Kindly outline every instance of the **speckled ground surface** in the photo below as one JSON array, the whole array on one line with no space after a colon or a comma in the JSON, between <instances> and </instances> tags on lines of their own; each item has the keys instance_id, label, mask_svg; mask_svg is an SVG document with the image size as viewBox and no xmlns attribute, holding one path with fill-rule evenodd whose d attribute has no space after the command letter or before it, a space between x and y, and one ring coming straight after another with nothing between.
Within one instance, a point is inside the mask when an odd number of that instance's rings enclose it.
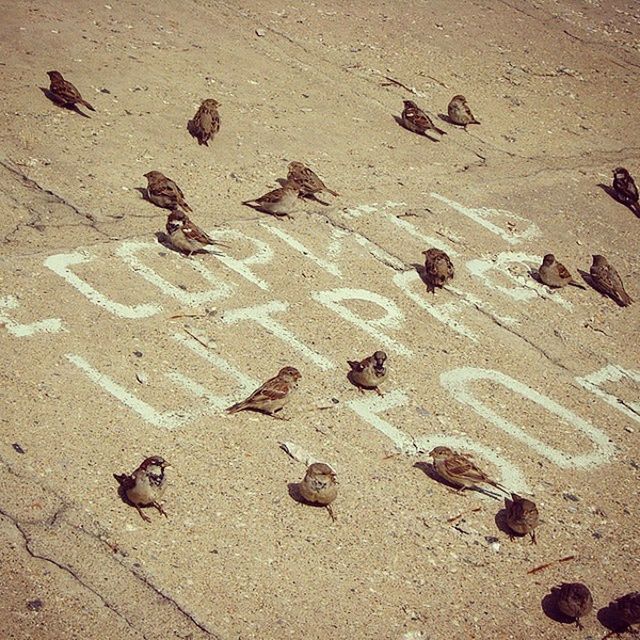
<instances>
[{"instance_id":1,"label":"speckled ground surface","mask_svg":"<svg viewBox=\"0 0 640 640\"><path fill-rule=\"evenodd\" d=\"M595 252L607 255L633 296L639 299L638 218L606 193L613 168L621 164L640 177L637 112L640 33L637 3L629 1L327 2L52 2L3 2L1 30L3 99L0 156L0 322L4 357L0 435L1 637L16 640L165 638L447 640L601 638L607 631L596 615L612 598L639 588L640 305L621 309L589 288L550 293L530 275L544 254L553 251L581 282ZM534 498L542 516L537 545L510 538L499 526L501 502L473 491L458 496L434 478L427 453L436 443L474 452L477 463L510 488ZM181 185L197 223L230 245L219 253L183 258L157 242L167 214L142 199L143 174L156 168ZM291 159L309 163L341 197L302 203L292 220L277 220L239 204L276 186ZM171 461L166 519L153 511L149 525L118 498L113 474L132 470L150 453ZM287 440L335 466L341 484L333 524L326 511L297 503L289 494L305 469L278 446ZM289 363L304 376L283 422L249 412L227 417L222 410ZM595 608L580 632L547 608L549 589L562 581L583 581L593 592ZM381 396L360 393L346 380L347 362L379 349L386 350L391 374ZM58 108L43 95L49 69L59 69L97 109L89 118ZM428 295L418 273L423 250L435 245L447 250L457 269L452 286ZM197 146L185 126L206 96L219 100L223 128L209 148ZM410 133L393 120L411 97L448 132L438 143ZM439 119L452 95L463 93L482 125L462 131Z\"/></svg>"}]
</instances>

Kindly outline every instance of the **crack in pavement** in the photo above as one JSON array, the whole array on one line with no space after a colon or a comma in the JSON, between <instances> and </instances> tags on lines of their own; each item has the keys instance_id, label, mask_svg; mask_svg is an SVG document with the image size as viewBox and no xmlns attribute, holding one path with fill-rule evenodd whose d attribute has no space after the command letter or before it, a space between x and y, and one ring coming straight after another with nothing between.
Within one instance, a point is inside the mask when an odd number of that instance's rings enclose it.
<instances>
[{"instance_id":1,"label":"crack in pavement","mask_svg":"<svg viewBox=\"0 0 640 640\"><path fill-rule=\"evenodd\" d=\"M53 558L40 554L33 550L32 546L32 541L28 534L17 519L16 519L0 507L0 515L3 516L12 523L21 535L24 541L24 547L27 552L32 558L48 562L68 574L84 588L95 595L105 607L112 611L116 616L126 622L129 627L135 631L139 631L131 621L114 606L105 599L98 591L82 580L73 569L64 564L59 562ZM145 640L150 640L143 632L139 632Z\"/></svg>"},{"instance_id":2,"label":"crack in pavement","mask_svg":"<svg viewBox=\"0 0 640 640\"><path fill-rule=\"evenodd\" d=\"M32 191L52 198L54 203L63 205L79 216L88 221L90 227L100 234L108 237L108 234L99 228L96 218L90 213L83 212L77 207L58 194L41 186L34 180L25 175L22 171L9 160L5 158L0 158L0 166L3 167L19 180L22 185ZM4 241L7 242L10 236L15 234L22 226L32 226L33 221L25 223L19 223L14 230L5 236ZM33 215L34 211L31 206L24 205ZM36 214L39 221L41 213Z\"/></svg>"},{"instance_id":3,"label":"crack in pavement","mask_svg":"<svg viewBox=\"0 0 640 640\"><path fill-rule=\"evenodd\" d=\"M29 480L41 487L46 494L56 498L62 504L53 515L44 520L36 520L27 524L34 526L43 526L49 529L56 525L65 525L107 547L110 552L108 557L113 559L129 574L142 584L161 600L171 605L178 615L187 620L205 634L215 640L220 640L221 636L209 628L181 605L169 594L156 585L139 569L123 562L123 557L113 556L115 552L124 550L110 542L106 534L93 532L81 524L76 524L64 516L71 506L64 498L45 485L37 483L34 478L26 476ZM69 575L79 584L98 598L101 603L127 624L130 628L139 633L143 639L150 640L139 627L141 623L137 625L119 610L116 604L110 603L106 597L84 580L73 568L49 555L37 552L34 548L35 538L28 533L24 523L0 506L0 514L13 524L24 540L24 547L30 557L50 563ZM0 463L16 480L22 480L25 476L17 472L7 461L0 457Z\"/></svg>"}]
</instances>

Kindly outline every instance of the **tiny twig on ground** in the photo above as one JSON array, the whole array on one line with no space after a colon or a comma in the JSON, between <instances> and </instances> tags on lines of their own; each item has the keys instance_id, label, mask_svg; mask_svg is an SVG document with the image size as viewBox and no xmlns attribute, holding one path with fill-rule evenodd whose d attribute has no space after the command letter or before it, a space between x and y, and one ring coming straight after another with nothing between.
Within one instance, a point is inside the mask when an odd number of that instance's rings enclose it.
<instances>
[{"instance_id":1,"label":"tiny twig on ground","mask_svg":"<svg viewBox=\"0 0 640 640\"><path fill-rule=\"evenodd\" d=\"M575 559L576 555L572 555L541 565L528 571L527 574L532 574L536 573L556 564L569 561Z\"/></svg>"}]
</instances>

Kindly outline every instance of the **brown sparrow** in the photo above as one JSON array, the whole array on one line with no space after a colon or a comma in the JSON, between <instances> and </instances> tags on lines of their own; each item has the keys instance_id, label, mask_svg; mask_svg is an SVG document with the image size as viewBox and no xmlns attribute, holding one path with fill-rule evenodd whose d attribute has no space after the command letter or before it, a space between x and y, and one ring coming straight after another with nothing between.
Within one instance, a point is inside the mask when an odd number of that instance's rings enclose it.
<instances>
[{"instance_id":1,"label":"brown sparrow","mask_svg":"<svg viewBox=\"0 0 640 640\"><path fill-rule=\"evenodd\" d=\"M288 165L288 170L287 181L291 182L297 185L302 195L312 195L322 191L326 191L332 195L338 197L338 193L328 188L320 178L309 168L300 162L294 161Z\"/></svg>"},{"instance_id":2,"label":"brown sparrow","mask_svg":"<svg viewBox=\"0 0 640 640\"><path fill-rule=\"evenodd\" d=\"M531 544L536 544L535 528L539 525L539 513L536 505L533 501L523 498L517 494L511 493L511 499L505 497L505 505L507 512L506 520L509 528L514 532L521 535L529 534L531 539ZM514 536L510 536L513 541Z\"/></svg>"},{"instance_id":3,"label":"brown sparrow","mask_svg":"<svg viewBox=\"0 0 640 640\"><path fill-rule=\"evenodd\" d=\"M114 478L119 482L121 491L126 498L138 511L140 515L145 521L150 522L150 518L142 512L142 507L152 506L167 518L166 513L160 501L166 489L166 482L165 469L171 467L161 456L153 456L144 460L140 466L131 474L114 474Z\"/></svg>"},{"instance_id":4,"label":"brown sparrow","mask_svg":"<svg viewBox=\"0 0 640 640\"><path fill-rule=\"evenodd\" d=\"M546 285L552 288L561 288L567 285L571 285L586 290L585 286L575 281L564 265L558 262L553 254L548 254L544 256L543 261L538 270L538 274L541 281Z\"/></svg>"},{"instance_id":5,"label":"brown sparrow","mask_svg":"<svg viewBox=\"0 0 640 640\"><path fill-rule=\"evenodd\" d=\"M224 246L223 244L215 241L190 220L188 216L181 210L175 209L169 215L166 224L166 230L170 243L177 249L191 256L192 253L202 250L206 245L219 245Z\"/></svg>"},{"instance_id":6,"label":"brown sparrow","mask_svg":"<svg viewBox=\"0 0 640 640\"><path fill-rule=\"evenodd\" d=\"M217 107L220 105L215 99L205 99L200 106L193 119L188 121L187 128L190 134L198 140L199 145L203 145L208 146L208 141L214 137L218 132L220 128L220 118Z\"/></svg>"},{"instance_id":7,"label":"brown sparrow","mask_svg":"<svg viewBox=\"0 0 640 640\"><path fill-rule=\"evenodd\" d=\"M638 210L639 196L637 187L628 170L622 167L614 168L613 175L613 189L617 199L628 207L638 215L640 215L640 210Z\"/></svg>"},{"instance_id":8,"label":"brown sparrow","mask_svg":"<svg viewBox=\"0 0 640 640\"><path fill-rule=\"evenodd\" d=\"M157 206L173 210L180 207L189 212L192 211L187 203L181 190L175 182L167 177L159 171L151 171L143 175L147 178L148 183L147 188L147 196L148 200Z\"/></svg>"},{"instance_id":9,"label":"brown sparrow","mask_svg":"<svg viewBox=\"0 0 640 640\"><path fill-rule=\"evenodd\" d=\"M338 489L336 475L333 469L328 464L317 462L310 465L307 469L305 476L298 486L299 492L302 498L307 502L313 504L321 505L326 507L333 521L337 520L332 509L331 504L337 496Z\"/></svg>"},{"instance_id":10,"label":"brown sparrow","mask_svg":"<svg viewBox=\"0 0 640 640\"><path fill-rule=\"evenodd\" d=\"M609 604L614 610L618 618L628 626L640 624L640 592L631 592L617 599L613 602Z\"/></svg>"},{"instance_id":11,"label":"brown sparrow","mask_svg":"<svg viewBox=\"0 0 640 640\"><path fill-rule=\"evenodd\" d=\"M401 115L402 125L409 130L425 136L427 131L431 130L443 135L447 133L436 127L428 115L423 111L411 100L404 100L404 109Z\"/></svg>"},{"instance_id":12,"label":"brown sparrow","mask_svg":"<svg viewBox=\"0 0 640 640\"><path fill-rule=\"evenodd\" d=\"M432 456L435 469L440 476L451 484L458 487L458 492L462 492L466 489L475 488L480 488L478 485L483 483L491 485L508 494L510 493L498 483L489 478L483 471L470 460L468 456L454 451L447 447L442 446L438 446L431 451L429 455Z\"/></svg>"},{"instance_id":13,"label":"brown sparrow","mask_svg":"<svg viewBox=\"0 0 640 640\"><path fill-rule=\"evenodd\" d=\"M561 585L552 589L555 596L555 602L559 611L570 618L574 619L578 628L582 630L583 626L579 619L586 615L592 610L593 604L593 599L590 591L583 583L562 583Z\"/></svg>"},{"instance_id":14,"label":"brown sparrow","mask_svg":"<svg viewBox=\"0 0 640 640\"><path fill-rule=\"evenodd\" d=\"M347 361L350 368L349 379L359 387L361 393L363 389L373 389L381 396L383 395L378 386L386 379L388 371L384 364L387 359L387 354L382 351L376 351L374 354L360 361Z\"/></svg>"},{"instance_id":15,"label":"brown sparrow","mask_svg":"<svg viewBox=\"0 0 640 640\"><path fill-rule=\"evenodd\" d=\"M296 208L298 199L300 195L300 191L297 184L287 180L282 187L271 191L262 196L255 199L243 201L242 204L271 214L277 217L293 217L289 214Z\"/></svg>"},{"instance_id":16,"label":"brown sparrow","mask_svg":"<svg viewBox=\"0 0 640 640\"><path fill-rule=\"evenodd\" d=\"M451 100L448 106L448 116L450 121L454 124L465 127L470 124L481 124L473 115L467 103L466 98L462 95L456 95Z\"/></svg>"},{"instance_id":17,"label":"brown sparrow","mask_svg":"<svg viewBox=\"0 0 640 640\"><path fill-rule=\"evenodd\" d=\"M279 411L288 403L293 392L297 391L298 381L301 377L300 373L295 367L287 366L281 369L276 376L268 380L251 394L248 398L226 409L226 413L233 414L245 410L252 410L262 412L274 417L279 417L274 414Z\"/></svg>"},{"instance_id":18,"label":"brown sparrow","mask_svg":"<svg viewBox=\"0 0 640 640\"><path fill-rule=\"evenodd\" d=\"M593 286L599 291L612 299L620 306L625 307L630 305L633 301L626 291L619 275L615 269L608 262L604 256L598 255L592 255L593 261L590 270Z\"/></svg>"},{"instance_id":19,"label":"brown sparrow","mask_svg":"<svg viewBox=\"0 0 640 640\"><path fill-rule=\"evenodd\" d=\"M96 111L90 103L83 99L80 93L74 85L70 82L65 80L60 72L56 71L50 71L46 73L50 79L49 94L54 101L63 106L68 107L72 107L79 103L83 105L92 111Z\"/></svg>"},{"instance_id":20,"label":"brown sparrow","mask_svg":"<svg viewBox=\"0 0 640 640\"><path fill-rule=\"evenodd\" d=\"M454 278L454 267L450 258L445 252L436 248L432 248L422 252L425 257L424 277L427 282L427 290L435 294L435 287L442 287Z\"/></svg>"}]
</instances>

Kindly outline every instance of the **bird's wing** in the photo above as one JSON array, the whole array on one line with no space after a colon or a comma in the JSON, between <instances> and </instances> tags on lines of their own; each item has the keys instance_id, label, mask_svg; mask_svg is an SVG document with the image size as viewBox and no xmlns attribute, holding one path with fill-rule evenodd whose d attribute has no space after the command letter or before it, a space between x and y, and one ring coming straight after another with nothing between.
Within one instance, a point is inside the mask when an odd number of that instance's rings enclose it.
<instances>
[{"instance_id":1,"label":"bird's wing","mask_svg":"<svg viewBox=\"0 0 640 640\"><path fill-rule=\"evenodd\" d=\"M194 240L203 244L214 244L213 239L206 233L193 223L187 218L184 223L182 227L182 231L187 238Z\"/></svg>"},{"instance_id":2,"label":"bird's wing","mask_svg":"<svg viewBox=\"0 0 640 640\"><path fill-rule=\"evenodd\" d=\"M462 476L472 481L485 482L489 479L479 468L463 455L458 454L453 456L445 461L445 466L448 472L453 476Z\"/></svg>"},{"instance_id":3,"label":"bird's wing","mask_svg":"<svg viewBox=\"0 0 640 640\"><path fill-rule=\"evenodd\" d=\"M272 401L282 399L286 397L290 390L288 383L278 376L276 376L267 381L250 395L246 402L251 403L265 401Z\"/></svg>"}]
</instances>

